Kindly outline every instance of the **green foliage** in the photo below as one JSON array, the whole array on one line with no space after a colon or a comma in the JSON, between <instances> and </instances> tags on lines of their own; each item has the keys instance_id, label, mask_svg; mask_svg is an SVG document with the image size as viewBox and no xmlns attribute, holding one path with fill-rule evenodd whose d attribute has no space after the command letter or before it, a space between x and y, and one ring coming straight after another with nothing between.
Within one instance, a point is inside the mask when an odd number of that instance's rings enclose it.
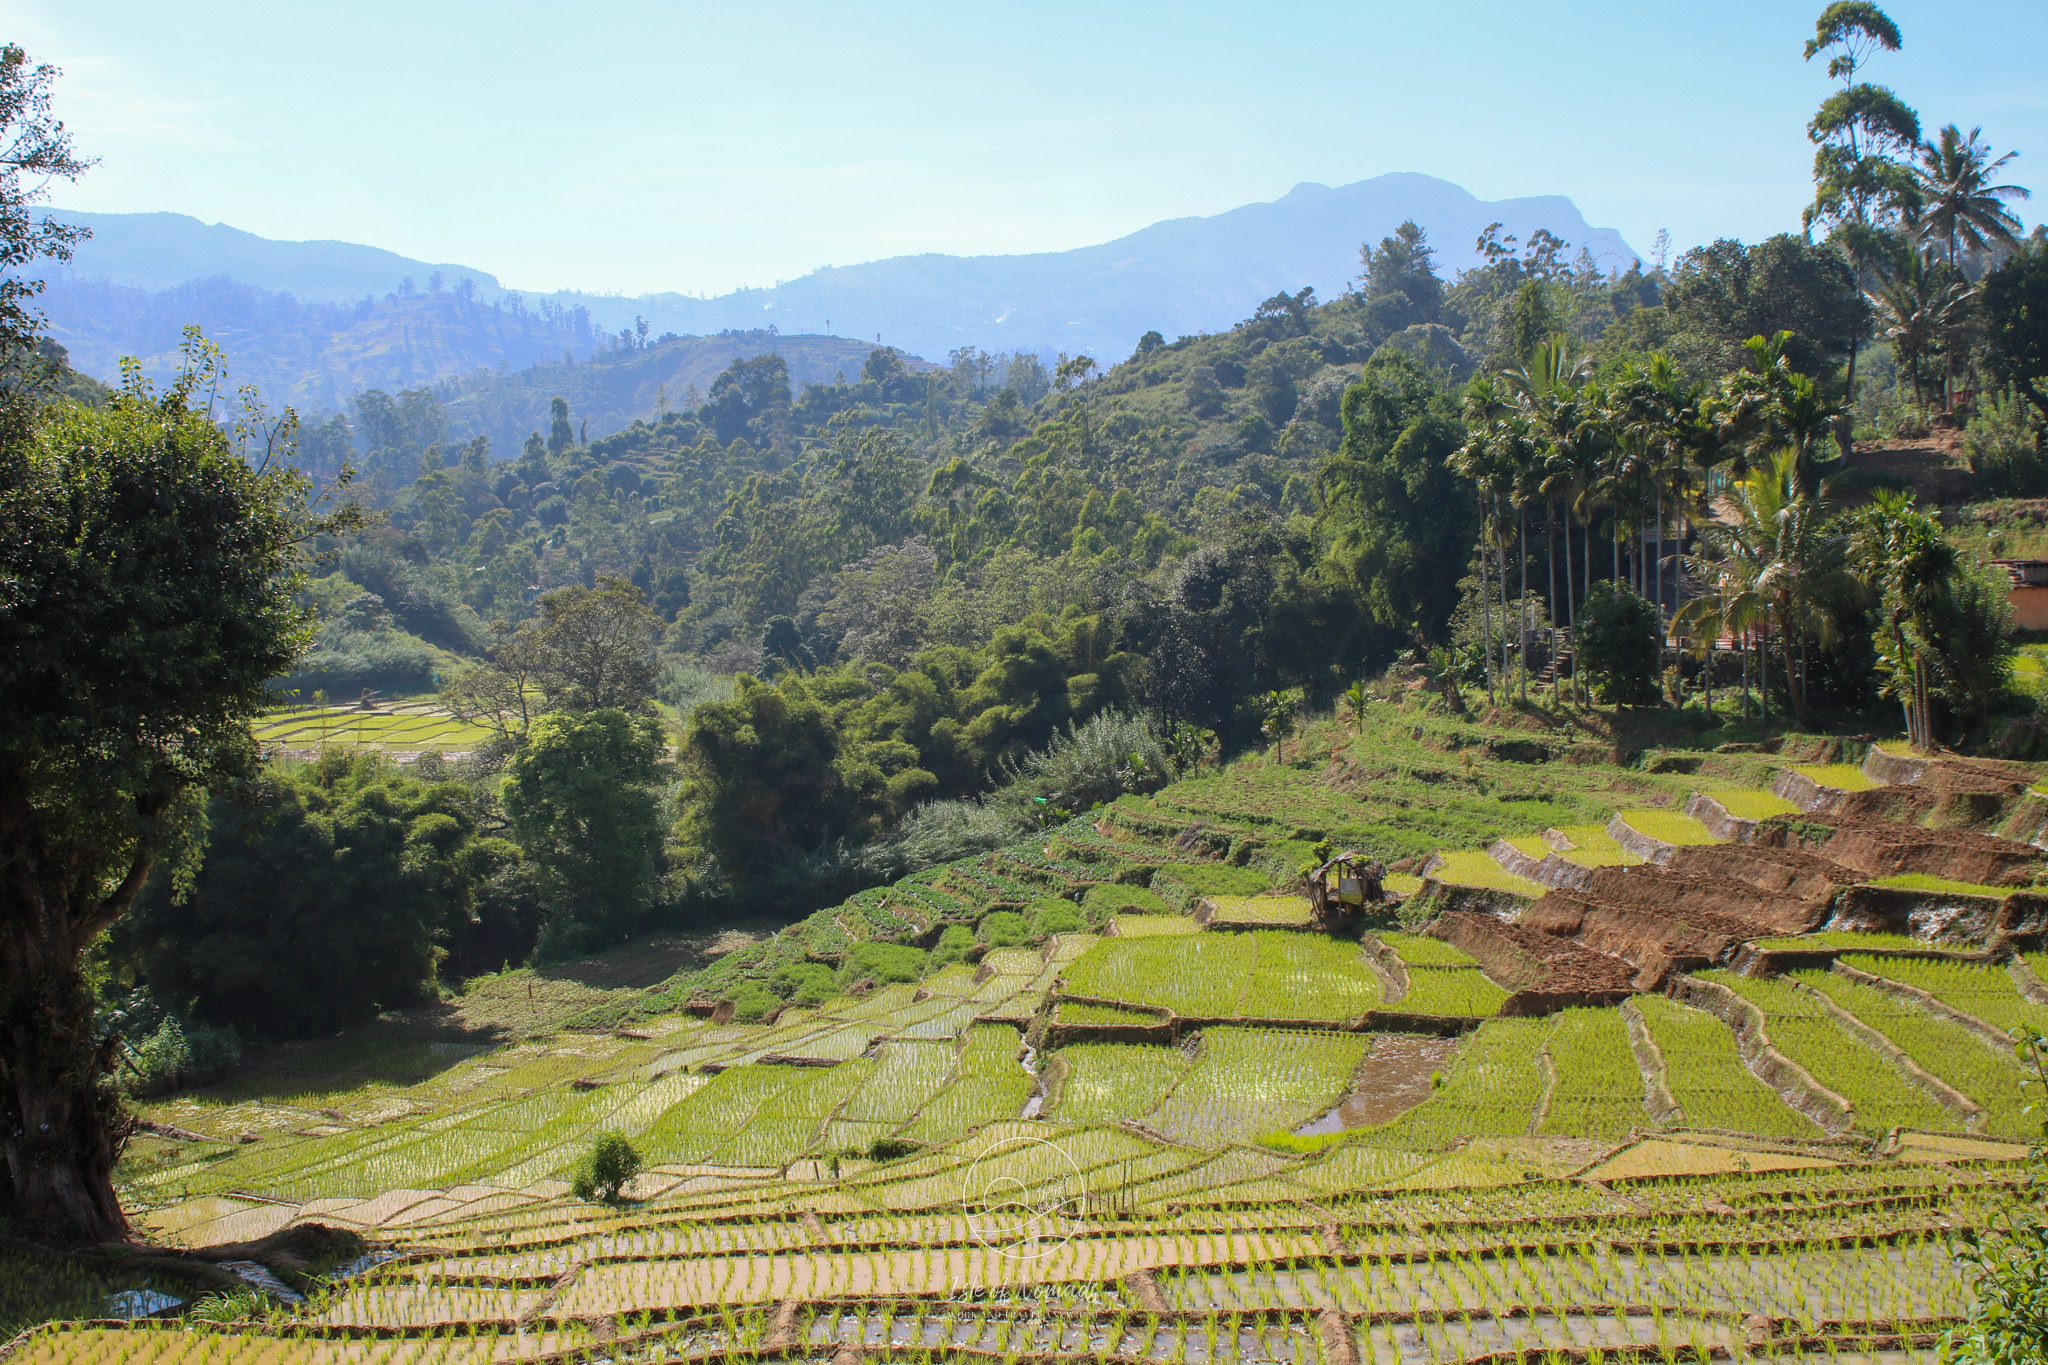
<instances>
[{"instance_id":1,"label":"green foliage","mask_svg":"<svg viewBox=\"0 0 2048 1365\"><path fill-rule=\"evenodd\" d=\"M2019 387L2043 418L2048 420L2048 241L2036 238L2025 243L1996 270L1984 277L1981 302L1987 321L1988 360L1993 373L2006 384Z\"/></svg>"},{"instance_id":2,"label":"green foliage","mask_svg":"<svg viewBox=\"0 0 2048 1365\"><path fill-rule=\"evenodd\" d=\"M1375 357L1343 399L1344 445L1317 475L1322 526L1331 546L1331 567L1361 599L1375 624L1392 632L1441 639L1456 601L1456 583L1478 524L1478 506L1470 485L1450 471L1446 460L1464 441L1456 406L1414 363L1399 355Z\"/></svg>"},{"instance_id":3,"label":"green foliage","mask_svg":"<svg viewBox=\"0 0 2048 1365\"><path fill-rule=\"evenodd\" d=\"M2022 1070L2027 1112L2044 1143L2032 1150L2027 1184L2019 1199L1998 1215L1986 1231L1965 1230L1957 1237L1957 1258L1964 1266L1974 1294L1968 1322L1947 1334L1944 1343L1948 1357L1962 1365L2019 1365L2048 1356L2048 1214L2044 1214L2041 1196L2048 1185L2048 1038L2037 1026L2013 1029L2014 1055Z\"/></svg>"},{"instance_id":4,"label":"green foliage","mask_svg":"<svg viewBox=\"0 0 2048 1365\"><path fill-rule=\"evenodd\" d=\"M258 755L248 727L265 703L269 679L287 670L309 634L295 599L311 525L308 484L287 463L294 421L273 422L250 395L227 431L214 420L219 353L192 334L181 378L160 396L131 368L118 395L98 409L61 404L38 413L17 400L0 405L0 583L8 584L0 631L0 789L8 793L0 826L0 865L11 869L0 903L0 1066L11 1079L0 1108L0 1129L38 1132L34 1145L7 1149L0 1211L18 1226L68 1238L117 1239L125 1227L110 1185L119 1104L105 1086L82 964L88 948L129 910L151 869L197 813L193 791L252 776ZM242 457L251 442L271 452L258 468ZM19 70L20 49L6 48L9 77Z\"/></svg>"},{"instance_id":5,"label":"green foliage","mask_svg":"<svg viewBox=\"0 0 2048 1365\"><path fill-rule=\"evenodd\" d=\"M1043 941L1057 934L1083 931L1088 925L1080 911L1070 902L1062 900L1037 901L1029 908L1029 941Z\"/></svg>"},{"instance_id":6,"label":"green foliage","mask_svg":"<svg viewBox=\"0 0 2048 1365\"><path fill-rule=\"evenodd\" d=\"M1593 680L1599 699L1612 704L1640 704L1654 699L1659 672L1661 628L1656 607L1626 587L1604 580L1595 583L1580 607L1574 646L1577 660Z\"/></svg>"},{"instance_id":7,"label":"green foliage","mask_svg":"<svg viewBox=\"0 0 2048 1365\"><path fill-rule=\"evenodd\" d=\"M918 981L927 970L929 959L925 952L907 945L878 942L863 942L854 945L847 955L840 972L842 979L849 982L871 980L879 984Z\"/></svg>"},{"instance_id":8,"label":"green foliage","mask_svg":"<svg viewBox=\"0 0 2048 1365\"><path fill-rule=\"evenodd\" d=\"M642 1170L642 1156L623 1135L608 1132L597 1135L586 1154L578 1164L571 1179L571 1192L577 1199L615 1203L620 1199L623 1189Z\"/></svg>"},{"instance_id":9,"label":"green foliage","mask_svg":"<svg viewBox=\"0 0 2048 1365\"><path fill-rule=\"evenodd\" d=\"M479 836L467 791L452 783L426 783L372 755L331 751L311 765L276 772L234 801L214 799L198 835L204 858L187 886L164 874L153 878L133 917L116 932L117 956L142 970L158 997L190 1009L196 1019L263 1034L306 1037L431 997L438 949L468 932L493 879L519 856L504 840Z\"/></svg>"},{"instance_id":10,"label":"green foliage","mask_svg":"<svg viewBox=\"0 0 2048 1365\"><path fill-rule=\"evenodd\" d=\"M747 980L742 982L726 997L734 1003L734 1020L743 1023L757 1022L780 1009L785 1002L780 996L759 981Z\"/></svg>"},{"instance_id":11,"label":"green foliage","mask_svg":"<svg viewBox=\"0 0 2048 1365\"><path fill-rule=\"evenodd\" d=\"M945 963L961 960L976 943L976 933L965 925L954 924L944 927L932 950L932 960L936 963Z\"/></svg>"},{"instance_id":12,"label":"green foliage","mask_svg":"<svg viewBox=\"0 0 2048 1365\"><path fill-rule=\"evenodd\" d=\"M2039 420L2020 396L2017 386L2009 384L2002 392L1994 392L1980 399L1977 412L1970 418L1963 432L1963 451L1984 492L1995 496L2036 497L2048 492L2048 463L2044 463L2040 439Z\"/></svg>"},{"instance_id":13,"label":"green foliage","mask_svg":"<svg viewBox=\"0 0 2048 1365\"><path fill-rule=\"evenodd\" d=\"M522 847L542 872L560 909L542 929L542 957L575 956L626 936L645 921L655 902L660 872L662 824L655 784L661 780L666 745L657 722L606 708L585 713L553 712L536 720L510 766L504 791L505 808Z\"/></svg>"},{"instance_id":14,"label":"green foliage","mask_svg":"<svg viewBox=\"0 0 2048 1365\"><path fill-rule=\"evenodd\" d=\"M772 980L771 989L778 995L799 1005L819 1005L832 998L837 992L837 976L831 968L819 963L804 962L785 966L777 970Z\"/></svg>"},{"instance_id":15,"label":"green foliage","mask_svg":"<svg viewBox=\"0 0 2048 1365\"><path fill-rule=\"evenodd\" d=\"M1025 917L1018 912L1005 910L992 912L982 918L976 927L975 938L992 948L1013 947L1027 942L1030 936Z\"/></svg>"},{"instance_id":16,"label":"green foliage","mask_svg":"<svg viewBox=\"0 0 2048 1365\"><path fill-rule=\"evenodd\" d=\"M1165 913L1173 907L1145 887L1120 884L1089 886L1080 904L1083 912L1090 923L1101 923L1117 912L1127 910L1145 913Z\"/></svg>"}]
</instances>

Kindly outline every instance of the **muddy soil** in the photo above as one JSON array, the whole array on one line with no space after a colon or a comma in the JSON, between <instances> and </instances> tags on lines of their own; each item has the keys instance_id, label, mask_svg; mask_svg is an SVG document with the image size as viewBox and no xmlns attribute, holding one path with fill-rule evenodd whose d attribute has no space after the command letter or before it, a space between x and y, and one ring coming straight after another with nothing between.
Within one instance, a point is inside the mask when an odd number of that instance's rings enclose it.
<instances>
[{"instance_id":1,"label":"muddy soil","mask_svg":"<svg viewBox=\"0 0 2048 1365\"><path fill-rule=\"evenodd\" d=\"M1380 1035L1354 1077L1353 1090L1336 1108L1294 1131L1302 1136L1332 1133L1387 1123L1431 1096L1431 1075L1442 1070L1455 1050L1457 1039L1400 1034Z\"/></svg>"}]
</instances>

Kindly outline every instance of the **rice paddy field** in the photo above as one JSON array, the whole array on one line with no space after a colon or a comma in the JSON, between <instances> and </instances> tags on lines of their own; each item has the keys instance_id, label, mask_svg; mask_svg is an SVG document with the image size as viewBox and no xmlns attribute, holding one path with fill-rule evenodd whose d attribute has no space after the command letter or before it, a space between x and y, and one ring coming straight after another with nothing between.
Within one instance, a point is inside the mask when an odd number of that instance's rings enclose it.
<instances>
[{"instance_id":1,"label":"rice paddy field","mask_svg":"<svg viewBox=\"0 0 2048 1365\"><path fill-rule=\"evenodd\" d=\"M2048 1021L2033 969L2048 945L1994 931L1958 943L1947 885L1894 885L1932 908L1884 925L1837 916L1829 884L1802 933L1784 930L1784 891L1766 905L1779 927L1739 933L1751 865L1658 861L1720 856L1685 799L1767 793L1788 759L1854 767L1843 752L1712 754L1690 767L1529 760L1530 733L1389 705L1365 732L1315 724L1284 748L1114 805L1022 844L910 877L651 981L629 978L532 1018L511 1043L374 1031L303 1045L214 1087L146 1103L119 1176L135 1222L168 1246L244 1242L309 1221L359 1232L376 1254L220 1324L136 1317L168 1285L55 1276L34 1296L0 1294L16 1361L264 1362L816 1360L1447 1362L1797 1359L1929 1361L1972 1302L1951 1238L2024 1198L2030 1117L2005 1029ZM738 1019L731 1004L795 960L837 965L861 941L934 942L941 927L1052 899L1070 901L1089 926L879 985L841 973L837 997ZM1307 920L1298 872L1328 847L1365 849L1393 864L1398 901L1344 925ZM626 1136L646 1163L615 1204L573 1198L571 1172L600 1133ZM1510 872L1484 851L1500 840L1522 860L1559 853L1557 887ZM1656 938L1692 915L1719 935L1710 961ZM1645 860L1607 833L1616 818L1665 849ZM1797 950L1780 976L1750 971L1751 947ZM1690 886L1631 919L1632 886ZM1593 991L1590 963L1608 963L1631 988Z\"/></svg>"},{"instance_id":2,"label":"rice paddy field","mask_svg":"<svg viewBox=\"0 0 2048 1365\"><path fill-rule=\"evenodd\" d=\"M446 754L467 753L491 737L489 729L457 720L432 701L379 702L368 708L357 706L293 706L266 713L254 726L255 737L269 750L295 757L309 757L328 748L370 748L396 756L432 752Z\"/></svg>"}]
</instances>

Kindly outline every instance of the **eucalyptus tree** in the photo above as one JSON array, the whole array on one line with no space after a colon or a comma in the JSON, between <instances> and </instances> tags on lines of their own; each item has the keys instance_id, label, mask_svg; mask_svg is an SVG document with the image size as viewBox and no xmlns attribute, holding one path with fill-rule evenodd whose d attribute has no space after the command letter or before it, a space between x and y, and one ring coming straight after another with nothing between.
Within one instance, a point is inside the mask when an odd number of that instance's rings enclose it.
<instances>
[{"instance_id":1,"label":"eucalyptus tree","mask_svg":"<svg viewBox=\"0 0 2048 1365\"><path fill-rule=\"evenodd\" d=\"M1825 99L1806 129L1816 149L1813 171L1815 198L1802 214L1807 231L1824 226L1855 268L1857 291L1866 290L1871 268L1887 251L1905 217L1919 206L1920 186L1906 160L1921 146L1919 115L1886 87L1857 80L1860 69L1879 52L1897 52L1903 40L1895 23L1876 5L1865 0L1837 0L1824 9L1804 50L1806 61L1828 53L1828 75L1842 80L1842 88ZM1856 347L1851 343L1846 390L1854 394Z\"/></svg>"}]
</instances>

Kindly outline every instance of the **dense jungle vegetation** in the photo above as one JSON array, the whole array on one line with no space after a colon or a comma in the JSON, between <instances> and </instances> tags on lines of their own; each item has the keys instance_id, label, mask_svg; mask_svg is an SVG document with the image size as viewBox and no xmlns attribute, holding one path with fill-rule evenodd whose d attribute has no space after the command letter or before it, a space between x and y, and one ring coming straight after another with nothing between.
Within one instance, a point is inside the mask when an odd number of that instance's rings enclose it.
<instances>
[{"instance_id":1,"label":"dense jungle vegetation","mask_svg":"<svg viewBox=\"0 0 2048 1365\"><path fill-rule=\"evenodd\" d=\"M774 348L735 358L700 394L656 379L658 415L590 439L587 405L642 390L676 340L623 335L591 362L435 389L366 390L303 429L250 396L223 422L221 352L193 331L178 381L159 391L133 366L115 393L79 382L36 337L32 284L0 281L0 323L14 339L0 437L0 566L7 688L0 690L0 861L10 872L0 957L1 1059L15 1080L0 1108L1 1218L107 1241L124 1228L109 1182L122 1111L101 1076L158 1089L230 1066L242 1042L324 1034L506 965L581 955L659 925L807 911L869 886L992 847L1289 734L1301 714L1368 706L1367 678L1432 687L1440 707L1568 730L1592 707L1656 707L1695 730L1776 718L2035 753L2034 698L2012 682L2013 633L1986 540L1865 456L1882 438L1951 433L1981 495L2048 493L2048 238L2022 239L2002 156L1955 123L1937 130L1859 70L1899 36L1870 5L1830 8L1811 48L1844 83L1812 119L1816 194L1798 230L1606 274L1551 233L1480 239L1481 266L1445 279L1418 224L1361 247L1358 280L1338 298L1279 293L1228 333L1172 339L1148 332L1125 361L960 351L935 368L878 347L840 378L799 384ZM430 694L491 736L466 755L396 764L368 751L265 763L248 722L283 693L322 703L374 691ZM10 178L12 259L62 255L70 241ZM540 385L561 395L515 450L489 428ZM8 47L4 74L33 120L53 74ZM44 140L45 175L82 172L60 131Z\"/></svg>"},{"instance_id":2,"label":"dense jungle vegetation","mask_svg":"<svg viewBox=\"0 0 2048 1365\"><path fill-rule=\"evenodd\" d=\"M592 440L580 403L633 401L684 341L623 333L593 361L427 390L369 391L299 435L300 463L325 472L353 463L370 524L334 540L299 594L318 631L284 688L306 700L432 690L496 738L461 761L272 768L262 790L208 815L217 847L183 904L160 880L116 940L121 980L169 982L204 1021L291 1031L418 997L436 975L592 949L648 923L765 908L795 913L1253 745L1398 662L1429 676L1455 707L1465 686L1563 724L1573 704L1681 705L1704 726L1739 713L1865 728L1903 714L1914 740L2034 736L1999 720L2032 704L2009 687L2002 577L1853 443L1958 427L1981 495L2048 492L2039 453L2048 241L2020 239L2001 158L1953 125L1923 138L1917 114L1854 68L1887 43L1850 24L1825 47L1845 85L1815 116L1816 194L1802 229L1749 245L1728 239L1612 275L1550 233L1481 239L1483 265L1446 280L1417 224L1361 248L1357 282L1339 298L1278 294L1227 334L1140 340L1124 362L962 350L937 369L873 348L854 374L798 386L775 350L734 360L702 393L657 385L663 412ZM415 945L278 1013L187 961L195 915L227 944L239 916L234 858L291 858L291 839L231 835L254 814L333 841L366 804L402 813L383 875L432 866L415 895L385 897L403 934L306 907L331 932ZM549 423L509 451L478 427L477 404L507 411L555 384ZM571 864L608 869L601 896Z\"/></svg>"}]
</instances>

